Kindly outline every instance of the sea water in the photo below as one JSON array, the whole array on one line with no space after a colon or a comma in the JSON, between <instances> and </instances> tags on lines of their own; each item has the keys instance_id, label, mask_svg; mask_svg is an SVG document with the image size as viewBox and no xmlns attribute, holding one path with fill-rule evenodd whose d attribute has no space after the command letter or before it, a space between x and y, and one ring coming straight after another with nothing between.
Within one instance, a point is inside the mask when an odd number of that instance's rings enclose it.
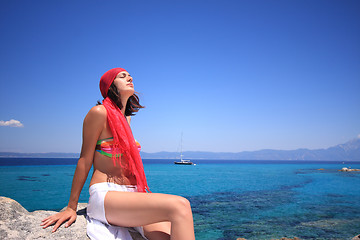
<instances>
[{"instance_id":1,"label":"sea water","mask_svg":"<svg viewBox=\"0 0 360 240\"><path fill-rule=\"evenodd\" d=\"M180 195L186 197L191 202L194 218L196 240L234 240L240 237L257 240L286 237L298 237L302 239L349 239L360 233L360 172L338 172L343 167L360 168L360 162L344 162L274 161L218 161L194 160L196 166L174 165L172 160L144 160L144 166L149 185L152 192L166 193ZM30 211L41 209L52 210L59 210L66 206L70 195L72 179L75 168L76 159L0 159L0 195L13 198ZM91 172L81 193L79 202L87 202L89 196L88 189Z\"/></svg>"}]
</instances>

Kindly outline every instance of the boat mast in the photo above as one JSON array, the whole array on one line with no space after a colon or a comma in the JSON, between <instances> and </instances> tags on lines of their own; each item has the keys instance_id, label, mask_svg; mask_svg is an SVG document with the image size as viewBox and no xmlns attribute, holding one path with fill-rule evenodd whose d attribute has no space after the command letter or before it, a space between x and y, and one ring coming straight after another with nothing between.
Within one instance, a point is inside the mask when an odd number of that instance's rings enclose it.
<instances>
[{"instance_id":1,"label":"boat mast","mask_svg":"<svg viewBox=\"0 0 360 240\"><path fill-rule=\"evenodd\" d=\"M183 132L181 132L181 150L180 159L181 163L183 160L182 156L183 157L182 151L183 153L182 148L182 144Z\"/></svg>"}]
</instances>

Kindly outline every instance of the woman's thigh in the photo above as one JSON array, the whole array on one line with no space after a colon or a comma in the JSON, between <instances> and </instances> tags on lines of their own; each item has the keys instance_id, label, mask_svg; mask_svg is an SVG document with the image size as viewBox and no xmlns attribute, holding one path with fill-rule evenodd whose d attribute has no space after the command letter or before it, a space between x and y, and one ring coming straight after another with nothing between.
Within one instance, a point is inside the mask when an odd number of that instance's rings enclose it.
<instances>
[{"instance_id":1,"label":"woman's thigh","mask_svg":"<svg viewBox=\"0 0 360 240\"><path fill-rule=\"evenodd\" d=\"M150 240L168 240L170 239L171 229L171 223L169 222L158 222L160 223L156 223L143 226L144 232L146 237Z\"/></svg>"},{"instance_id":2,"label":"woman's thigh","mask_svg":"<svg viewBox=\"0 0 360 240\"><path fill-rule=\"evenodd\" d=\"M106 195L104 200L105 214L106 219L110 224L127 227L142 226L154 223L169 221L171 218L172 210L181 203L183 198L178 196L165 194L155 193L122 192L116 191L109 191Z\"/></svg>"}]
</instances>

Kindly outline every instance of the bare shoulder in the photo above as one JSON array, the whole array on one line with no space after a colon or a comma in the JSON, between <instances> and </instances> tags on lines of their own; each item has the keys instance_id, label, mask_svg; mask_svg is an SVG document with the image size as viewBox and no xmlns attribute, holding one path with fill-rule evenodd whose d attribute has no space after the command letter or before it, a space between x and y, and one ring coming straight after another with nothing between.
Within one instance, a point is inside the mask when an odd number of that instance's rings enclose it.
<instances>
[{"instance_id":1,"label":"bare shoulder","mask_svg":"<svg viewBox=\"0 0 360 240\"><path fill-rule=\"evenodd\" d=\"M93 107L92 107L89 111L85 118L85 120L90 120L105 121L107 117L107 113L105 107L102 105L98 105Z\"/></svg>"},{"instance_id":2,"label":"bare shoulder","mask_svg":"<svg viewBox=\"0 0 360 240\"><path fill-rule=\"evenodd\" d=\"M92 107L89 112L88 114L95 115L99 117L101 116L106 117L107 115L107 113L105 107L102 105L99 105Z\"/></svg>"}]
</instances>

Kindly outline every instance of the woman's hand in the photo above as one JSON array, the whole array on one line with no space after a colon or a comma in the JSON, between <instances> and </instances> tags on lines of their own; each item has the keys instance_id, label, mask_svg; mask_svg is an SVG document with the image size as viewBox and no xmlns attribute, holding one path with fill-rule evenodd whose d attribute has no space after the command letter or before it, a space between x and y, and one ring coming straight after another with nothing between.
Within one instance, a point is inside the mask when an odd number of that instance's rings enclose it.
<instances>
[{"instance_id":1,"label":"woman's hand","mask_svg":"<svg viewBox=\"0 0 360 240\"><path fill-rule=\"evenodd\" d=\"M43 228L46 228L51 225L55 223L52 232L55 232L61 224L67 220L68 220L65 225L65 227L68 227L76 220L77 216L76 212L72 209L68 207L67 207L65 211L54 214L42 220L41 226L43 226Z\"/></svg>"}]
</instances>

